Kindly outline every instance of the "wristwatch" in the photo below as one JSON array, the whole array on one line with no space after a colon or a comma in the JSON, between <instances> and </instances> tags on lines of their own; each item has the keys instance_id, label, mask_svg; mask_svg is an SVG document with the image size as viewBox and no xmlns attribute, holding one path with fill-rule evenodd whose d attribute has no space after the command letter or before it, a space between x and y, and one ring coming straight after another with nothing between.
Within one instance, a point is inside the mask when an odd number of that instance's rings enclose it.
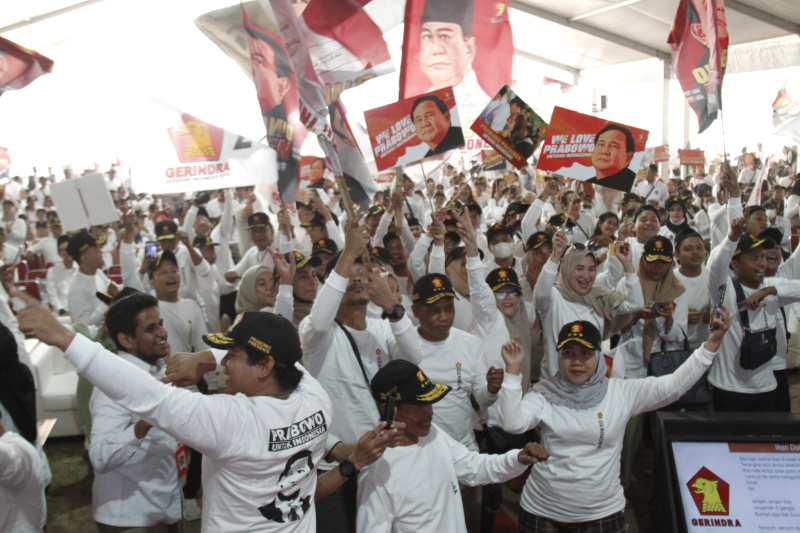
<instances>
[{"instance_id":1,"label":"wristwatch","mask_svg":"<svg viewBox=\"0 0 800 533\"><path fill-rule=\"evenodd\" d=\"M383 312L381 316L382 319L390 318L391 319L400 319L404 317L405 313L405 308L400 304L396 304L391 313Z\"/></svg>"},{"instance_id":2,"label":"wristwatch","mask_svg":"<svg viewBox=\"0 0 800 533\"><path fill-rule=\"evenodd\" d=\"M347 478L352 478L356 477L359 473L355 466L349 459L345 459L339 463L339 470L341 475Z\"/></svg>"}]
</instances>

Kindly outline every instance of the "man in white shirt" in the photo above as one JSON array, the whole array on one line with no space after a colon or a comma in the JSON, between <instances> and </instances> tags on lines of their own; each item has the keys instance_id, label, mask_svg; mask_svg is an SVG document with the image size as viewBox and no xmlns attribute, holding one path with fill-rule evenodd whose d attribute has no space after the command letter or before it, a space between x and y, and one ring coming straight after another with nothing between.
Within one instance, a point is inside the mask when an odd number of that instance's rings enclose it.
<instances>
[{"instance_id":1,"label":"man in white shirt","mask_svg":"<svg viewBox=\"0 0 800 533\"><path fill-rule=\"evenodd\" d=\"M17 217L17 208L15 203L10 200L3 200L3 212L2 223L5 227L6 239L8 243L18 248L24 246L28 230L27 224L24 220Z\"/></svg>"},{"instance_id":2,"label":"man in white shirt","mask_svg":"<svg viewBox=\"0 0 800 533\"><path fill-rule=\"evenodd\" d=\"M20 435L6 430L0 420L0 531L9 532L43 532L46 522L45 477L41 459L35 448Z\"/></svg>"},{"instance_id":3,"label":"man in white shirt","mask_svg":"<svg viewBox=\"0 0 800 533\"><path fill-rule=\"evenodd\" d=\"M72 322L100 326L107 306L98 300L96 292L106 293L113 296L119 291L119 287L106 276L102 270L105 265L102 252L98 246L96 240L87 231L83 230L69 238L67 252L79 266L70 286L68 302Z\"/></svg>"},{"instance_id":4,"label":"man in white shirt","mask_svg":"<svg viewBox=\"0 0 800 533\"><path fill-rule=\"evenodd\" d=\"M63 260L58 252L57 240L63 235L63 230L59 218L50 219L49 226L49 233L33 242L28 248L28 254L43 254L46 264L55 264L59 263Z\"/></svg>"},{"instance_id":5,"label":"man in white shirt","mask_svg":"<svg viewBox=\"0 0 800 533\"><path fill-rule=\"evenodd\" d=\"M203 396L156 381L145 371L105 350L101 345L67 329L45 308L27 294L11 291L28 305L20 311L20 327L48 344L58 347L79 372L112 400L142 419L203 453L207 465L204 492L203 531L243 531L313 533L316 516L313 501L316 466L322 459L332 418L331 401L318 382L297 364L302 354L298 335L288 320L270 313L245 313L241 321L226 334L209 335L204 339L209 346L228 350L222 362L228 381L226 395ZM281 520L264 513L271 503L281 511ZM292 468L299 456L307 457L306 469Z\"/></svg>"},{"instance_id":6,"label":"man in white shirt","mask_svg":"<svg viewBox=\"0 0 800 533\"><path fill-rule=\"evenodd\" d=\"M691 229L679 232L675 237L675 243L674 254L679 266L675 271L675 276L679 279L686 289L685 293L688 300L688 324L686 333L690 351L694 351L709 338L708 324L710 320L709 310L712 304L711 299L716 297L716 289L713 293L709 292L708 281L709 271L704 265L706 257L706 252L703 240L699 233Z\"/></svg>"},{"instance_id":7,"label":"man in white shirt","mask_svg":"<svg viewBox=\"0 0 800 533\"><path fill-rule=\"evenodd\" d=\"M180 288L179 295L181 298L190 299L196 302L204 313L204 303L199 291L195 277L191 271L191 259L187 245L181 242L177 224L169 219L158 223L155 228L157 242L162 250L171 252L175 257L182 282Z\"/></svg>"},{"instance_id":8,"label":"man in white shirt","mask_svg":"<svg viewBox=\"0 0 800 533\"><path fill-rule=\"evenodd\" d=\"M393 393L395 405L392 419L406 423L400 445L385 452L382 458L365 468L359 476L357 533L466 533L465 517L459 495L459 483L476 486L507 481L519 475L530 465L548 459L549 453L540 444L528 443L523 450L513 450L501 455L480 454L470 450L450 437L433 423L434 411L433 405L443 399L452 390L448 386L431 381L421 369L409 361L393 360L380 370L372 380L371 391L384 416Z\"/></svg>"},{"instance_id":9,"label":"man in white shirt","mask_svg":"<svg viewBox=\"0 0 800 533\"><path fill-rule=\"evenodd\" d=\"M73 278L78 270L77 265L67 251L69 237L65 235L61 235L57 241L58 251L61 261L54 264L47 271L45 283L47 297L47 301L53 311L60 316L65 316L69 315L69 291Z\"/></svg>"},{"instance_id":10,"label":"man in white shirt","mask_svg":"<svg viewBox=\"0 0 800 533\"><path fill-rule=\"evenodd\" d=\"M269 248L272 244L274 236L274 229L267 215L262 212L257 212L250 215L247 220L247 229L250 233L250 237L254 245L243 253L241 258L237 264L229 271L224 274L226 280L230 283L237 282L250 267L261 264L271 269L275 267Z\"/></svg>"},{"instance_id":11,"label":"man in white shirt","mask_svg":"<svg viewBox=\"0 0 800 533\"><path fill-rule=\"evenodd\" d=\"M99 389L94 388L90 402L92 425L89 455L95 474L93 485L93 516L101 533L115 533L166 526L168 532L181 532L181 469L185 471L186 451L175 438L123 408ZM151 379L158 380L164 377L165 359L169 354L168 334L159 313L158 301L149 294L137 293L118 300L110 307L105 320L110 335L119 350L118 357L149 374Z\"/></svg>"},{"instance_id":12,"label":"man in white shirt","mask_svg":"<svg viewBox=\"0 0 800 533\"><path fill-rule=\"evenodd\" d=\"M658 166L654 163L649 166L644 180L638 185L634 191L636 194L642 197L647 205L652 205L656 207L664 207L669 195L666 185L658 178Z\"/></svg>"}]
</instances>

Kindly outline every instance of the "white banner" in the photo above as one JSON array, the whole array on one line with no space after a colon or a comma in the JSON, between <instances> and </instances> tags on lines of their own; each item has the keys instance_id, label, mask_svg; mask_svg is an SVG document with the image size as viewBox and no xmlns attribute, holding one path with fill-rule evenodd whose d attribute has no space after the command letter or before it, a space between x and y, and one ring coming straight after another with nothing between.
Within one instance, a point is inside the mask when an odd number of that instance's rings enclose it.
<instances>
[{"instance_id":1,"label":"white banner","mask_svg":"<svg viewBox=\"0 0 800 533\"><path fill-rule=\"evenodd\" d=\"M265 145L225 130L191 115L165 105L148 108L148 117L137 117L145 120L150 134L143 136L126 159L132 163L132 187L135 192L163 194L268 184L275 183L277 179L275 152Z\"/></svg>"}]
</instances>

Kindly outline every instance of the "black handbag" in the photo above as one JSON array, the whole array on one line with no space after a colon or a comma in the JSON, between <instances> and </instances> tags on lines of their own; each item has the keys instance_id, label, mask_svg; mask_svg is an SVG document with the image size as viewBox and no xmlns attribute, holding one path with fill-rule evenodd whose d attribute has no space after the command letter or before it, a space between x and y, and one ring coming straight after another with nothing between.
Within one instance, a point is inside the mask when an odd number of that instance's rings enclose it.
<instances>
[{"instance_id":1,"label":"black handbag","mask_svg":"<svg viewBox=\"0 0 800 533\"><path fill-rule=\"evenodd\" d=\"M652 353L648 365L648 375L658 377L674 373L691 355L688 340L684 334L684 346L682 350L674 350L666 351L666 342L662 339L660 352ZM677 400L669 405L672 407L682 407L695 406L707 404L711 401L711 394L708 386L707 373L704 373L692 387Z\"/></svg>"},{"instance_id":2,"label":"black handbag","mask_svg":"<svg viewBox=\"0 0 800 533\"><path fill-rule=\"evenodd\" d=\"M756 331L751 331L749 321L748 310L745 308L739 312L743 330L743 336L740 351L740 359L739 363L741 367L747 370L754 370L769 362L777 354L777 341L776 328L772 328ZM745 300L746 298L740 282L736 278L732 278L733 283L736 294L737 303Z\"/></svg>"}]
</instances>

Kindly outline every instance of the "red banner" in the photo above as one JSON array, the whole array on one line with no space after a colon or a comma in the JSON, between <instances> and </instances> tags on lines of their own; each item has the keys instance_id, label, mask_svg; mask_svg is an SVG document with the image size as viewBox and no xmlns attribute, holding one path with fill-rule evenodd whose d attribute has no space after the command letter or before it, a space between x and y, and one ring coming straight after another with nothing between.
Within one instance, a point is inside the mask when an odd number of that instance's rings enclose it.
<instances>
[{"instance_id":1,"label":"red banner","mask_svg":"<svg viewBox=\"0 0 800 533\"><path fill-rule=\"evenodd\" d=\"M705 156L703 150L693 150L683 149L679 151L680 164L683 166L700 167L705 167Z\"/></svg>"},{"instance_id":2,"label":"red banner","mask_svg":"<svg viewBox=\"0 0 800 533\"><path fill-rule=\"evenodd\" d=\"M545 170L568 177L628 192L632 186L643 157L649 131L616 123L600 118L559 107L555 107L537 166L539 170Z\"/></svg>"},{"instance_id":3,"label":"red banner","mask_svg":"<svg viewBox=\"0 0 800 533\"><path fill-rule=\"evenodd\" d=\"M727 61L728 35L724 8L722 0L680 0L675 19L668 40L672 50L673 66L686 98L697 115L701 133L707 129L716 118L720 103L720 93L723 76Z\"/></svg>"},{"instance_id":4,"label":"red banner","mask_svg":"<svg viewBox=\"0 0 800 533\"><path fill-rule=\"evenodd\" d=\"M15 90L22 89L34 80L44 74L51 72L54 64L52 60L34 51L18 45L0 36L0 95L9 90Z\"/></svg>"},{"instance_id":5,"label":"red banner","mask_svg":"<svg viewBox=\"0 0 800 533\"><path fill-rule=\"evenodd\" d=\"M481 114L472 124L471 129L475 132L514 166L518 169L522 168L541 142L547 130L547 123L540 117L520 98L506 85L501 88Z\"/></svg>"},{"instance_id":6,"label":"red banner","mask_svg":"<svg viewBox=\"0 0 800 533\"><path fill-rule=\"evenodd\" d=\"M10 163L10 157L8 151L8 149L4 147L0 147L0 172L4 172Z\"/></svg>"},{"instance_id":7,"label":"red banner","mask_svg":"<svg viewBox=\"0 0 800 533\"><path fill-rule=\"evenodd\" d=\"M407 99L367 111L364 114L377 168L380 171L400 165L407 165L464 146L464 140L452 87L448 87L420 96Z\"/></svg>"},{"instance_id":8,"label":"red banner","mask_svg":"<svg viewBox=\"0 0 800 533\"><path fill-rule=\"evenodd\" d=\"M508 10L508 0L407 0L406 4L403 49L400 77L400 99L452 86L462 119L465 138L469 135L469 124L478 115L501 86L512 82L513 43Z\"/></svg>"},{"instance_id":9,"label":"red banner","mask_svg":"<svg viewBox=\"0 0 800 533\"><path fill-rule=\"evenodd\" d=\"M654 162L656 163L665 162L669 161L670 157L669 149L669 145L662 145L654 148Z\"/></svg>"}]
</instances>

